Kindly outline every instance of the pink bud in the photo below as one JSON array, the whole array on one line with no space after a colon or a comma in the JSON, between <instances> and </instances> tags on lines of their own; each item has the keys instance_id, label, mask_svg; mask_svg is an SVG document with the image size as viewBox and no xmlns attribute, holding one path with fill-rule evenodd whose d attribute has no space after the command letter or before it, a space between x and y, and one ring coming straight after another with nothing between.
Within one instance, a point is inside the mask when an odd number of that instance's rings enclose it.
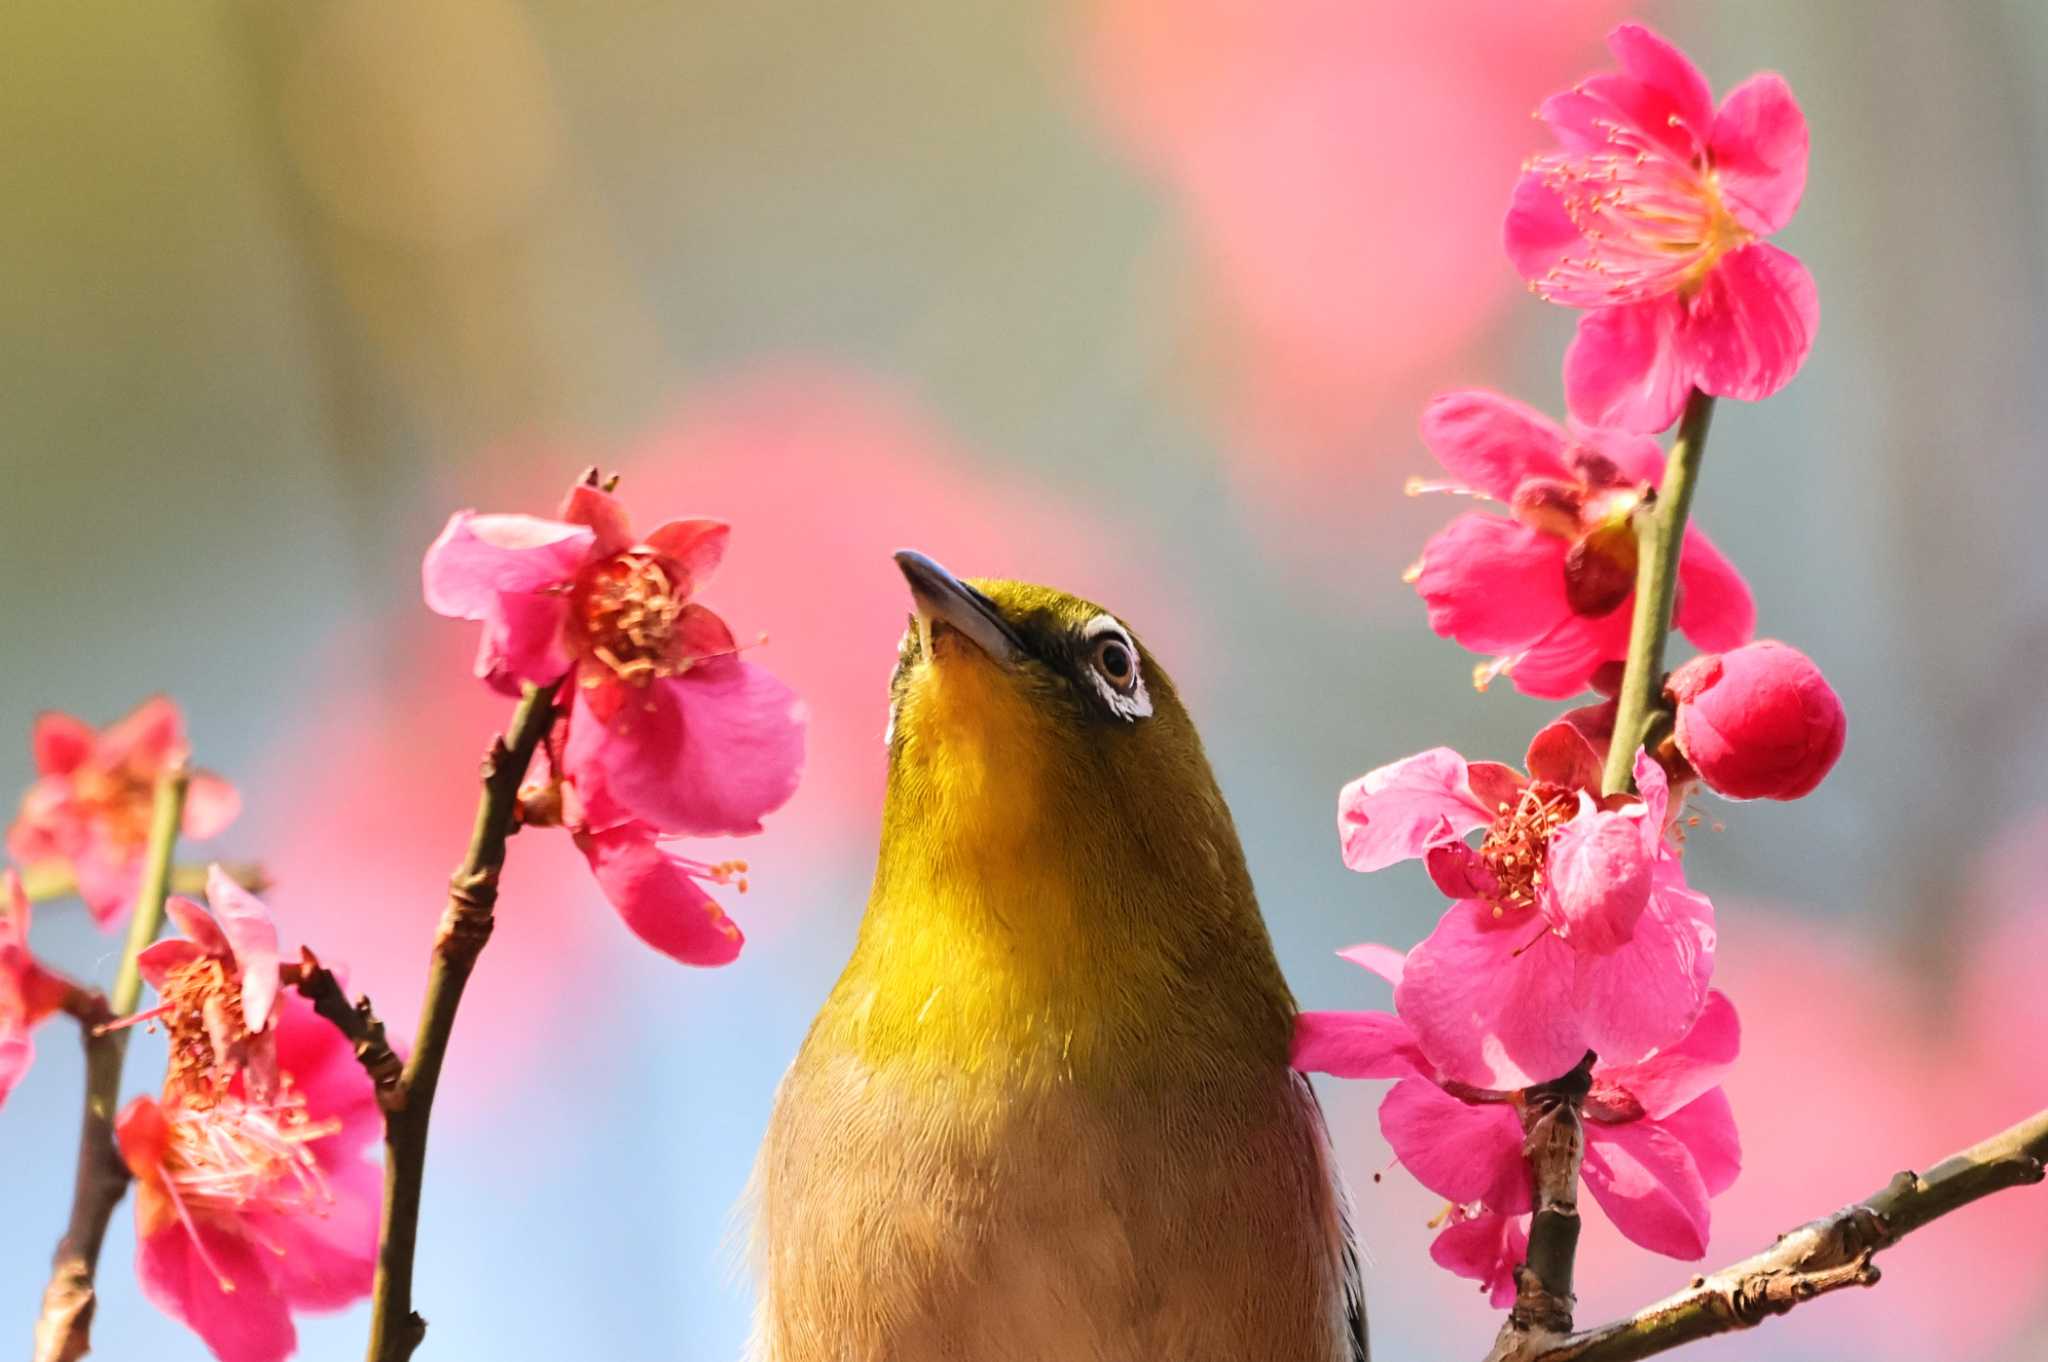
<instances>
[{"instance_id":1,"label":"pink bud","mask_svg":"<svg viewBox=\"0 0 2048 1362\"><path fill-rule=\"evenodd\" d=\"M1761 640L1725 653L1695 658L1670 675L1666 692L1676 705L1675 738L1681 751L1710 788L1730 799L1796 799L1812 791L1828 773L1844 748L1847 718L1839 698L1813 662L1798 650L1775 640Z\"/></svg>"}]
</instances>

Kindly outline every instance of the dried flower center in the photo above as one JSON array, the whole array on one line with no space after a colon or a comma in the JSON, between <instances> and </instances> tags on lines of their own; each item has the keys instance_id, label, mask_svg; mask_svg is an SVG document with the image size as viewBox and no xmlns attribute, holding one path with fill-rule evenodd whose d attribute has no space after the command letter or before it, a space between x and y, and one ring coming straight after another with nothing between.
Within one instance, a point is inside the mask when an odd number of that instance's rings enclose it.
<instances>
[{"instance_id":1,"label":"dried flower center","mask_svg":"<svg viewBox=\"0 0 2048 1362\"><path fill-rule=\"evenodd\" d=\"M687 596L657 559L645 553L624 553L604 563L580 585L577 617L588 653L623 681L638 685L687 672L693 660L679 646L678 624L687 604Z\"/></svg>"},{"instance_id":2,"label":"dried flower center","mask_svg":"<svg viewBox=\"0 0 2048 1362\"><path fill-rule=\"evenodd\" d=\"M1690 295L1725 254L1755 239L1728 211L1703 150L1686 157L1627 121L1595 120L1608 145L1600 151L1554 151L1534 158L1528 166L1556 196L1583 239L1584 253L1561 258L1531 289L1546 299L1578 308L1639 301L1673 292Z\"/></svg>"},{"instance_id":3,"label":"dried flower center","mask_svg":"<svg viewBox=\"0 0 2048 1362\"><path fill-rule=\"evenodd\" d=\"M1496 817L1482 841L1478 854L1499 885L1490 896L1496 918L1509 908L1521 909L1534 906L1543 882L1545 857L1551 837L1577 810L1573 791L1552 782L1534 781L1522 789L1515 804L1499 803Z\"/></svg>"},{"instance_id":4,"label":"dried flower center","mask_svg":"<svg viewBox=\"0 0 2048 1362\"><path fill-rule=\"evenodd\" d=\"M245 1021L241 980L219 957L202 956L176 968L167 977L156 1014L167 1032L169 1050L165 1094L182 1106L205 1110L225 1100L235 1073L254 1038Z\"/></svg>"}]
</instances>

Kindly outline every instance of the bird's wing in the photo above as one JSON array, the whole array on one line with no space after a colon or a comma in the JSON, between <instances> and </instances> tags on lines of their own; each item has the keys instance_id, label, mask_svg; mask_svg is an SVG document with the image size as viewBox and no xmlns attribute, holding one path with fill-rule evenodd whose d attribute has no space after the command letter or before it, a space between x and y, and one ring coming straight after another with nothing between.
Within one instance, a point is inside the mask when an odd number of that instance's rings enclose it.
<instances>
[{"instance_id":1,"label":"bird's wing","mask_svg":"<svg viewBox=\"0 0 2048 1362\"><path fill-rule=\"evenodd\" d=\"M1307 1077L1297 1072L1294 1076L1302 1099L1312 1117L1321 1140L1324 1165L1331 1187L1336 1214L1344 1301L1344 1327L1350 1362L1369 1362L1369 1346L1361 1261L1348 1188L1337 1166L1326 1123L1319 1102Z\"/></svg>"}]
</instances>

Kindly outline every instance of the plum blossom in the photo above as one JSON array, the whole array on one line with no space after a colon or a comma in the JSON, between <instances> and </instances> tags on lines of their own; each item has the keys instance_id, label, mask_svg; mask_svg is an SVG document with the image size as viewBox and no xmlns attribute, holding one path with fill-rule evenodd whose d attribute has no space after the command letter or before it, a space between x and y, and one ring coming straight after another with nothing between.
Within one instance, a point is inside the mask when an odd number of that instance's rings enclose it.
<instances>
[{"instance_id":1,"label":"plum blossom","mask_svg":"<svg viewBox=\"0 0 2048 1362\"><path fill-rule=\"evenodd\" d=\"M138 889L157 780L189 753L182 715L171 699L152 697L118 722L98 731L71 715L49 711L37 717L31 739L37 778L25 794L8 836L8 852L23 865L56 860L69 864L79 894L102 929L116 926L130 909ZM239 797L231 784L204 770L190 776L181 832L189 840L205 840L222 832L239 812Z\"/></svg>"},{"instance_id":2,"label":"plum blossom","mask_svg":"<svg viewBox=\"0 0 2048 1362\"><path fill-rule=\"evenodd\" d=\"M1681 753L1710 789L1731 799L1795 799L1810 793L1826 776L1844 749L1847 721L1842 703L1817 666L1803 652L1775 640L1761 640L1723 654L1709 654L1692 659L1672 673L1665 686L1675 710L1674 736Z\"/></svg>"},{"instance_id":3,"label":"plum blossom","mask_svg":"<svg viewBox=\"0 0 2048 1362\"><path fill-rule=\"evenodd\" d=\"M1411 484L1418 490L1449 490L1498 502L1508 514L1467 513L1456 518L1428 542L1412 577L1436 634L1493 657L1474 672L1480 686L1504 673L1521 692L1541 698L1564 698L1585 690L1602 667L1626 658L1638 563L1632 514L1661 483L1665 458L1652 437L1573 424L1566 429L1531 407L1487 390L1460 390L1434 398L1421 418L1421 437L1453 481ZM1750 640L1756 609L1748 585L1704 533L1688 524L1681 556L1675 626L1702 648L1726 651Z\"/></svg>"},{"instance_id":4,"label":"plum blossom","mask_svg":"<svg viewBox=\"0 0 2048 1362\"><path fill-rule=\"evenodd\" d=\"M1408 954L1394 1002L1428 1061L1450 1079L1493 1089L1516 1089L1559 1077L1592 1049L1610 1063L1633 1063L1685 1036L1706 1002L1715 944L1712 904L1687 886L1680 861L1665 839L1670 787L1661 766L1639 751L1634 769L1640 796L1597 798L1600 751L1586 730L1604 706L1556 720L1531 743L1528 776L1496 762L1469 762L1441 747L1369 772L1340 792L1339 828L1346 865L1367 872L1418 856L1452 903L1428 938ZM1465 840L1475 830L1484 833L1476 848Z\"/></svg>"},{"instance_id":5,"label":"plum blossom","mask_svg":"<svg viewBox=\"0 0 2048 1362\"><path fill-rule=\"evenodd\" d=\"M33 1027L63 1005L70 987L65 980L42 967L29 950L31 906L17 873L11 868L0 874L0 893L5 893L5 905L0 907L0 1106L30 1065L34 1058Z\"/></svg>"},{"instance_id":6,"label":"plum blossom","mask_svg":"<svg viewBox=\"0 0 2048 1362\"><path fill-rule=\"evenodd\" d=\"M758 832L761 816L781 806L794 791L802 761L804 710L791 691L765 670L745 660L724 621L693 598L723 557L730 530L722 523L701 519L672 521L636 538L616 497L587 481L572 487L556 521L515 514L456 513L424 557L425 603L440 615L483 622L476 673L502 692L567 680L570 720L560 764L600 829L638 820L666 834L711 835Z\"/></svg>"},{"instance_id":7,"label":"plum blossom","mask_svg":"<svg viewBox=\"0 0 2048 1362\"><path fill-rule=\"evenodd\" d=\"M1448 1269L1481 1281L1499 1306L1512 1299L1512 1269L1527 1248L1519 1218L1532 1210L1518 1089L1489 1089L1460 1082L1429 1063L1416 1034L1400 1016L1382 1013L1308 1012L1297 1019L1293 1059L1296 1068L1348 1078L1396 1079L1379 1109L1381 1129L1400 1162L1421 1184L1450 1201L1449 1225L1432 1248L1432 1256ZM1712 991L1693 1028L1676 1042L1631 1065L1595 1061L1583 1110L1586 1140L1583 1176L1596 1201L1623 1236L1660 1254L1690 1260L1704 1256L1709 1238L1709 1199L1730 1187L1740 1169L1740 1142L1720 1083L1739 1051L1739 1023L1725 995ZM1398 954L1376 947L1343 952L1399 986L1407 973ZM1367 958L1360 950L1375 949L1391 959Z\"/></svg>"},{"instance_id":8,"label":"plum blossom","mask_svg":"<svg viewBox=\"0 0 2048 1362\"><path fill-rule=\"evenodd\" d=\"M1752 402L1777 392L1795 375L1811 348L1820 315L1812 276L1796 258L1762 240L1790 222L1805 187L1809 137L1803 114L1784 78L1768 71L1739 84L1716 109L1707 80L1681 50L1645 26L1624 23L1608 39L1621 70L1597 74L1546 100L1538 113L1560 145L1530 160L1513 194L1504 229L1506 252L1535 293L1550 301L1587 310L1564 361L1568 406L1582 420L1634 430L1661 431L1673 423L1692 389Z\"/></svg>"},{"instance_id":9,"label":"plum blossom","mask_svg":"<svg viewBox=\"0 0 2048 1362\"><path fill-rule=\"evenodd\" d=\"M122 1156L136 1180L136 1263L143 1292L157 1307L194 1330L221 1362L279 1362L297 1348L294 1312L335 1310L369 1294L373 1280L382 1181L379 1167L363 1156L378 1143L383 1123L372 1085L344 1037L295 992L281 1000L274 1017L276 1079L268 1097L255 1095L246 1068L206 1085L181 1081L176 1059L163 1097L137 1096L120 1115L115 1132Z\"/></svg>"},{"instance_id":10,"label":"plum blossom","mask_svg":"<svg viewBox=\"0 0 2048 1362\"><path fill-rule=\"evenodd\" d=\"M277 1037L273 1025L280 1006L278 936L268 908L216 865L208 868L207 893L213 911L179 895L166 898L165 912L183 935L154 942L136 957L140 972L160 997L159 1006L127 1021L159 1021L168 1032L169 1060L166 1094L181 1099L191 1094L215 1092L238 1079L258 1101L273 1097L278 1083Z\"/></svg>"}]
</instances>

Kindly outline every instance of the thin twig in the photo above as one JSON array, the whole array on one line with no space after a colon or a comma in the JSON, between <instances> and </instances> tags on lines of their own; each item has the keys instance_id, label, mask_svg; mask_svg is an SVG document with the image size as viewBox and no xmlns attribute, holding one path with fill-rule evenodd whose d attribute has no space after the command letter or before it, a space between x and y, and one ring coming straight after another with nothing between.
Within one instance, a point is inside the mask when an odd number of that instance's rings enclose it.
<instances>
[{"instance_id":1,"label":"thin twig","mask_svg":"<svg viewBox=\"0 0 2048 1362\"><path fill-rule=\"evenodd\" d=\"M24 891L31 902L39 904L76 896L77 886L71 865L61 859L33 864L21 873ZM251 893L261 894L271 886L272 882L264 866L257 862L224 862L220 867L232 880ZM197 898L204 897L208 873L208 866L188 864L172 867L169 892Z\"/></svg>"},{"instance_id":2,"label":"thin twig","mask_svg":"<svg viewBox=\"0 0 2048 1362\"><path fill-rule=\"evenodd\" d=\"M412 1307L412 1280L430 1112L461 994L477 957L490 934L508 836L514 830L519 788L535 751L555 721L555 687L528 688L506 734L494 742L483 764L483 788L468 854L451 879L448 900L434 948L416 1043L386 1108L385 1192L368 1356L371 1362L405 1362L421 1342L427 1323Z\"/></svg>"},{"instance_id":3,"label":"thin twig","mask_svg":"<svg viewBox=\"0 0 2048 1362\"><path fill-rule=\"evenodd\" d=\"M130 1178L114 1141L113 1125L128 1034L126 1030L101 1031L97 1025L83 1025L86 1083L72 1206L67 1228L53 1255L52 1270L35 1331L34 1362L75 1362L90 1352L90 1331L96 1304L95 1272L106 1229ZM189 778L186 766L178 762L157 783L142 881L115 983L104 1006L107 1016L132 1014L140 997L141 980L136 958L160 930Z\"/></svg>"},{"instance_id":4,"label":"thin twig","mask_svg":"<svg viewBox=\"0 0 2048 1362\"><path fill-rule=\"evenodd\" d=\"M1661 695L1664 649L1672 625L1685 526L1713 412L1714 398L1695 389L1686 402L1662 481L1653 500L1637 513L1638 566L1629 649L1618 699L1615 724L1603 774L1603 787L1608 793L1633 790L1633 760L1638 749L1650 743L1664 718Z\"/></svg>"},{"instance_id":5,"label":"thin twig","mask_svg":"<svg viewBox=\"0 0 2048 1362\"><path fill-rule=\"evenodd\" d=\"M1870 1197L1782 1235L1773 1247L1711 1274L1695 1278L1687 1288L1624 1319L1575 1334L1533 1332L1520 1335L1518 1348L1493 1354L1494 1362L1633 1362L1709 1336L1749 1328L1813 1298L1845 1287L1874 1285L1881 1277L1873 1256L1929 1222L2000 1190L2042 1182L2048 1155L2048 1109L1950 1157L1920 1176L1906 1171Z\"/></svg>"},{"instance_id":6,"label":"thin twig","mask_svg":"<svg viewBox=\"0 0 2048 1362\"><path fill-rule=\"evenodd\" d=\"M1530 1332L1563 1333L1570 1332L1575 1299L1573 1280L1575 1257L1581 1225L1577 1199L1584 1148L1583 1105L1590 1089L1594 1055L1590 1051L1572 1071L1553 1081L1526 1090L1519 1104L1525 1135L1524 1151L1530 1168L1533 1215L1526 1261L1517 1271L1517 1299L1495 1345L1495 1356L1503 1356L1513 1340Z\"/></svg>"},{"instance_id":7,"label":"thin twig","mask_svg":"<svg viewBox=\"0 0 2048 1362\"><path fill-rule=\"evenodd\" d=\"M309 947L301 946L299 962L280 966L281 981L311 1001L317 1014L332 1024L350 1041L356 1058L371 1079L380 1104L387 1112L403 1101L403 1063L390 1044L383 1023L377 1016L367 996L360 996L351 1004L337 977L322 965Z\"/></svg>"}]
</instances>

